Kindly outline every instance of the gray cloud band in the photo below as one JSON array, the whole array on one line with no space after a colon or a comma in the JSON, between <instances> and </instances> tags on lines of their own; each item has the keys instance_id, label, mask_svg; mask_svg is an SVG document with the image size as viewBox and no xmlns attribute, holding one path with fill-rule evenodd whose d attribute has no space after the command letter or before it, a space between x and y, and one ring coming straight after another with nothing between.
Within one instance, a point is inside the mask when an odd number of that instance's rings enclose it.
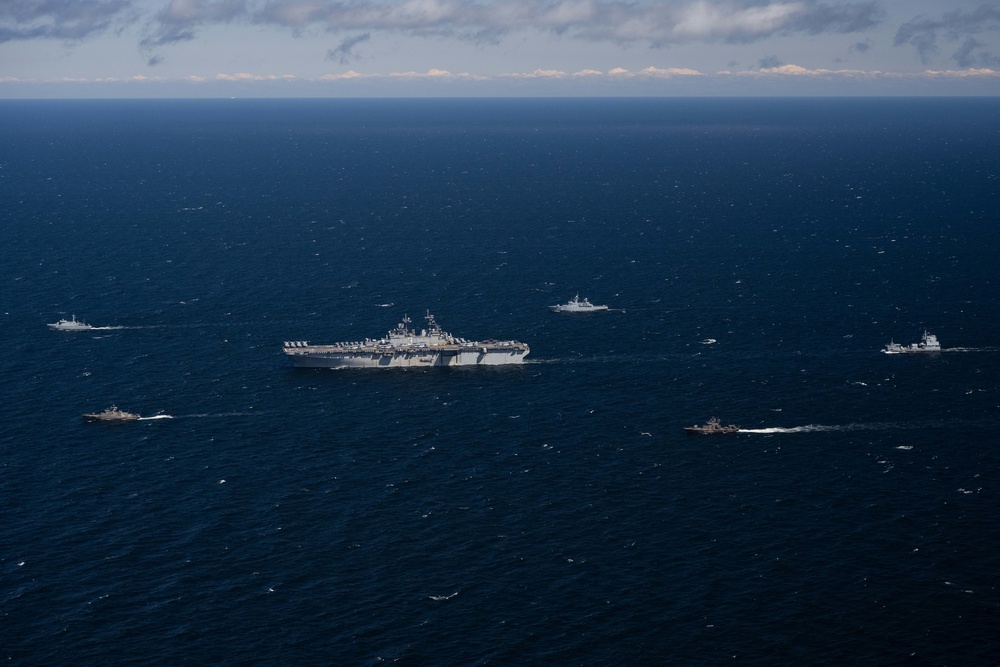
<instances>
[{"instance_id":1,"label":"gray cloud band","mask_svg":"<svg viewBox=\"0 0 1000 667\"><path fill-rule=\"evenodd\" d=\"M939 51L939 37L951 42L962 40L962 44L952 57L960 66L969 67L976 65L988 66L1000 63L1000 58L983 49L983 45L971 36L986 32L996 32L1000 27L1000 8L984 4L972 12L952 11L939 18L919 17L904 24L898 30L893 43L897 46L910 45L915 47L922 61L928 63Z\"/></svg>"},{"instance_id":2,"label":"gray cloud band","mask_svg":"<svg viewBox=\"0 0 1000 667\"><path fill-rule=\"evenodd\" d=\"M148 20L143 47L165 46L194 39L199 28L216 23L245 22L276 26L298 31L314 26L333 32L374 31L429 33L479 41L494 41L507 32L528 29L542 30L584 39L628 43L646 43L656 46L689 41L751 42L782 32L855 32L875 26L883 19L876 2L826 4L810 0L771 1L749 0L693 0L689 2L644 4L633 2L586 0L509 0L475 3L460 0L426 0L422 2L342 2L326 0L272 0L254 3L248 0L172 0ZM138 13L134 0L8 0L0 6L0 39L81 39L108 29L115 22L135 21Z\"/></svg>"},{"instance_id":3,"label":"gray cloud band","mask_svg":"<svg viewBox=\"0 0 1000 667\"><path fill-rule=\"evenodd\" d=\"M813 0L702 0L645 4L636 2L589 0L497 0L473 3L462 0L424 0L420 2L305 0L172 0L148 18L140 46L145 52L196 39L199 29L215 24L242 22L283 28L298 32L314 27L334 33L358 32L327 52L327 59L345 64L356 57L355 47L371 38L371 31L429 34L481 42L497 42L506 33L529 29L547 31L577 39L657 46L694 41L741 43L751 42L780 34L858 33L876 27L885 17L877 2L824 3ZM136 0L6 0L0 4L0 42L46 39L75 42L138 22L142 15ZM1000 30L1000 8L985 4L970 12L955 10L937 18L919 17L900 25L893 42L897 46L912 46L925 64L940 53L943 43L953 44L950 59L963 67L1000 65L1000 57L974 36ZM154 65L163 58L155 55L148 61ZM869 42L857 42L859 52Z\"/></svg>"}]
</instances>

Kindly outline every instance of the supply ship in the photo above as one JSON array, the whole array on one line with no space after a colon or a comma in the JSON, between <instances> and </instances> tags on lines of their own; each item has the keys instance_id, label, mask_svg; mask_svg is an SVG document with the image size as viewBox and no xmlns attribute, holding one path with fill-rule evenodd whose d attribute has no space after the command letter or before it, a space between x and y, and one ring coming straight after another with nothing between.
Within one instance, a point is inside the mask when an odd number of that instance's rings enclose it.
<instances>
[{"instance_id":1,"label":"supply ship","mask_svg":"<svg viewBox=\"0 0 1000 667\"><path fill-rule=\"evenodd\" d=\"M922 339L919 343L913 343L906 346L890 342L881 352L888 354L921 353L926 352L940 352L942 349L937 337L933 334L929 334L925 329Z\"/></svg>"},{"instance_id":2,"label":"supply ship","mask_svg":"<svg viewBox=\"0 0 1000 667\"><path fill-rule=\"evenodd\" d=\"M528 344L515 341L472 341L456 337L442 330L429 311L425 317L428 327L417 332L409 328L411 321L407 316L382 338L353 342L342 342L326 345L313 345L303 341L284 342L283 351L297 368L377 368L492 365L521 364L530 351Z\"/></svg>"}]
</instances>

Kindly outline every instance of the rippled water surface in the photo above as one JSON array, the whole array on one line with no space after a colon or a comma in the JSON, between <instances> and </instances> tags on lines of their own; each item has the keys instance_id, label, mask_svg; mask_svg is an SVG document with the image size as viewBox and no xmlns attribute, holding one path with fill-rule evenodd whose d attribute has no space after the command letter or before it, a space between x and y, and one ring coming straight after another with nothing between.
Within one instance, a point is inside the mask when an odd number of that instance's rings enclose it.
<instances>
[{"instance_id":1,"label":"rippled water surface","mask_svg":"<svg viewBox=\"0 0 1000 667\"><path fill-rule=\"evenodd\" d=\"M1000 103L994 100L583 100L0 102L0 273L5 354L0 360L0 655L12 664L756 664L995 664L998 654L1000 305L995 259L1000 248ZM328 342L380 336L407 313L417 324L428 309L458 337L523 340L532 350L520 367L361 371L293 370L279 351L284 340ZM886 342L916 342L927 328L946 349L933 355L880 355ZM681 429L715 415L745 430L730 437L689 436ZM140 423L86 424L80 415L113 405L144 415ZM612 310L581 316L547 310L577 293ZM98 327L82 334L50 331L45 325L72 314Z\"/></svg>"}]
</instances>

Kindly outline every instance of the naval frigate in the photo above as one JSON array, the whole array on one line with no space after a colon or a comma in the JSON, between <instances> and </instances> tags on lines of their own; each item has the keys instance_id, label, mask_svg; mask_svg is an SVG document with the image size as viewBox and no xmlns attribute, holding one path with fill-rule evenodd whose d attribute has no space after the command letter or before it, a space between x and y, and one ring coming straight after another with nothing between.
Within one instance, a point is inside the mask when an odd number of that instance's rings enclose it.
<instances>
[{"instance_id":1,"label":"naval frigate","mask_svg":"<svg viewBox=\"0 0 1000 667\"><path fill-rule=\"evenodd\" d=\"M313 345L305 341L284 342L283 351L297 368L379 368L443 366L499 365L520 364L530 352L529 345L516 341L472 341L456 337L443 331L428 310L426 315L427 327L418 332L410 329L411 320L404 315L403 320L383 338L352 342L342 342L326 345Z\"/></svg>"}]
</instances>

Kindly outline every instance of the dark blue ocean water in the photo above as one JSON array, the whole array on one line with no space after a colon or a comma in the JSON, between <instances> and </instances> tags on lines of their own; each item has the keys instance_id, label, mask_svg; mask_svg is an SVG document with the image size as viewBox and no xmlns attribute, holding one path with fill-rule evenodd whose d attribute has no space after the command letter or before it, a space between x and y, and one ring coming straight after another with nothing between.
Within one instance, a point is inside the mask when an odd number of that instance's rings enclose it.
<instances>
[{"instance_id":1,"label":"dark blue ocean water","mask_svg":"<svg viewBox=\"0 0 1000 667\"><path fill-rule=\"evenodd\" d=\"M0 657L10 664L678 665L809 664L994 665L1000 663L1000 280L1000 101L993 99L64 101L0 102L0 328ZM337 341L380 336L407 313L416 320L428 309L456 336L525 340L533 350L524 367L363 371L293 371L279 352L284 340ZM887 342L915 342L926 327L947 349L938 355L882 356ZM115 426L84 423L80 415L114 404L156 419ZM724 438L686 436L681 428L714 415L752 431ZM577 293L614 310L581 318L547 311ZM107 329L68 335L44 326L70 314Z\"/></svg>"}]
</instances>

